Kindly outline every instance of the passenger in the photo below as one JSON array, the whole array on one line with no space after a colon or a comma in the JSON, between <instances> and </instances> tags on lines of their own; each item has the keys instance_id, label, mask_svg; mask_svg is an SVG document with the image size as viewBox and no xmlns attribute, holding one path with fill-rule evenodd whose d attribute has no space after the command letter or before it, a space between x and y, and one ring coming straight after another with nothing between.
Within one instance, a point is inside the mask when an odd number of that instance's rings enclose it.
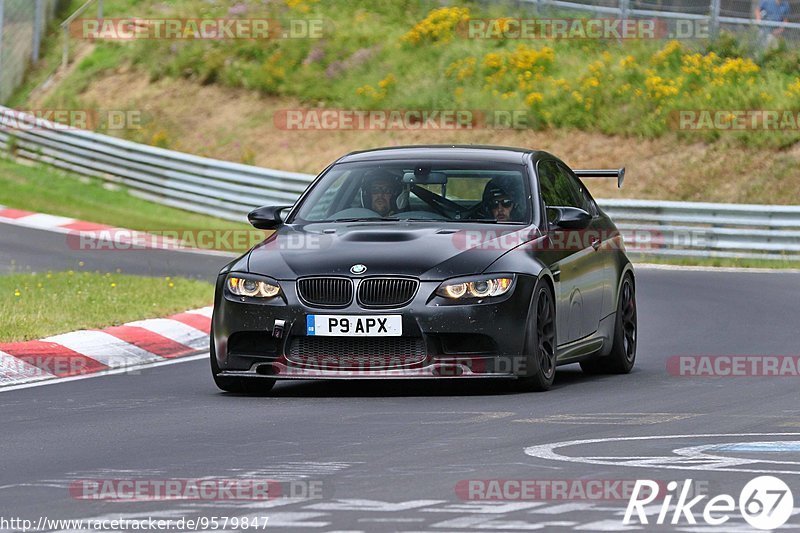
<instances>
[{"instance_id":1,"label":"passenger","mask_svg":"<svg viewBox=\"0 0 800 533\"><path fill-rule=\"evenodd\" d=\"M525 215L517 185L512 178L499 177L495 177L486 184L483 194L482 202L487 216L493 218L499 222L519 222L524 220Z\"/></svg>"}]
</instances>

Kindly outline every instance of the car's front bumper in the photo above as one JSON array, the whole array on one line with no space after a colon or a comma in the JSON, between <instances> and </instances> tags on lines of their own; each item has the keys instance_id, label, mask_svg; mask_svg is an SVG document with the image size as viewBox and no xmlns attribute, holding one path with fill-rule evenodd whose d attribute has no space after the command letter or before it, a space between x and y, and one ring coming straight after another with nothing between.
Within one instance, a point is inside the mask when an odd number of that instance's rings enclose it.
<instances>
[{"instance_id":1,"label":"car's front bumper","mask_svg":"<svg viewBox=\"0 0 800 533\"><path fill-rule=\"evenodd\" d=\"M516 376L511 372L493 372L484 370L494 364L493 358L480 358L462 357L451 361L435 360L422 366L410 368L364 369L341 369L306 366L299 366L285 359L269 362L254 363L248 371L222 371L219 376L240 377L307 380L312 379L374 379L385 378L389 379L460 378L508 378Z\"/></svg>"},{"instance_id":2,"label":"car's front bumper","mask_svg":"<svg viewBox=\"0 0 800 533\"><path fill-rule=\"evenodd\" d=\"M532 277L517 276L512 292L497 301L478 304L454 305L436 305L439 301L433 295L440 282L421 282L415 297L410 304L398 309L363 309L355 302L346 308L333 310L308 307L297 297L294 282L281 282L283 298L270 304L241 301L223 291L224 275L218 282L212 330L217 363L222 376L287 379L459 378L494 377L511 377L525 374L527 362L523 355L530 299L536 279ZM417 347L414 354L394 353L383 358L366 355L364 349L357 350L360 356L344 352L351 341L355 347L361 340L337 337L337 351L315 358L305 357L300 347L307 344L306 317L310 314L366 315L402 315L403 339ZM284 321L283 335L278 339L273 333L277 321Z\"/></svg>"}]
</instances>

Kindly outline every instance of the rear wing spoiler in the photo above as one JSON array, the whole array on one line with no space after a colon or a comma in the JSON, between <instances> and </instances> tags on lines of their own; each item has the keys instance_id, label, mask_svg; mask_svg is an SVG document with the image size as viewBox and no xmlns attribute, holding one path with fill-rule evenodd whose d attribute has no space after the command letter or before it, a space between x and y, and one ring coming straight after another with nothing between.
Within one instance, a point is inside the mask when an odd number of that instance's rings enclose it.
<instances>
[{"instance_id":1,"label":"rear wing spoiler","mask_svg":"<svg viewBox=\"0 0 800 533\"><path fill-rule=\"evenodd\" d=\"M617 180L618 188L621 188L624 180L625 172L625 168L623 167L618 169L602 169L580 170L574 170L574 173L580 178L616 178Z\"/></svg>"}]
</instances>

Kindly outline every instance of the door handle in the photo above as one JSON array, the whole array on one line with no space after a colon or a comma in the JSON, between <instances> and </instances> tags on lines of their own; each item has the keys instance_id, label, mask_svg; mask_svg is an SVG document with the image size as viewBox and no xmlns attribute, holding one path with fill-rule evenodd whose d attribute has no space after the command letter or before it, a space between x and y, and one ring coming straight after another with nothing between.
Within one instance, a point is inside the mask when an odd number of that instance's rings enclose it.
<instances>
[{"instance_id":1,"label":"door handle","mask_svg":"<svg viewBox=\"0 0 800 533\"><path fill-rule=\"evenodd\" d=\"M596 237L592 237L591 242L590 240L591 245L596 252L600 247L602 243L601 239L600 239Z\"/></svg>"}]
</instances>

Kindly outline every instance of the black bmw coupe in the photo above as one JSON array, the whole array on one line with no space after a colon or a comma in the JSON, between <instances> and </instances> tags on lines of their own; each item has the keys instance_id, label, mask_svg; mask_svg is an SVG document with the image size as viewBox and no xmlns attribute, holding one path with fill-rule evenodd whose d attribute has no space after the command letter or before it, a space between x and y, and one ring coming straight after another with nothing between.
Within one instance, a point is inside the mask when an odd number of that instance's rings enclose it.
<instances>
[{"instance_id":1,"label":"black bmw coupe","mask_svg":"<svg viewBox=\"0 0 800 533\"><path fill-rule=\"evenodd\" d=\"M322 171L293 206L266 206L250 212L249 220L256 228L275 230L268 238L221 270L216 285L210 360L216 386L230 392L265 392L279 379L438 378L514 378L526 390L547 390L552 386L557 365L577 363L588 373L629 373L635 363L637 336L635 273L615 224L598 206L579 178L616 177L621 186L624 170L573 170L548 152L514 148L471 146L410 146L349 153Z\"/></svg>"}]
</instances>

